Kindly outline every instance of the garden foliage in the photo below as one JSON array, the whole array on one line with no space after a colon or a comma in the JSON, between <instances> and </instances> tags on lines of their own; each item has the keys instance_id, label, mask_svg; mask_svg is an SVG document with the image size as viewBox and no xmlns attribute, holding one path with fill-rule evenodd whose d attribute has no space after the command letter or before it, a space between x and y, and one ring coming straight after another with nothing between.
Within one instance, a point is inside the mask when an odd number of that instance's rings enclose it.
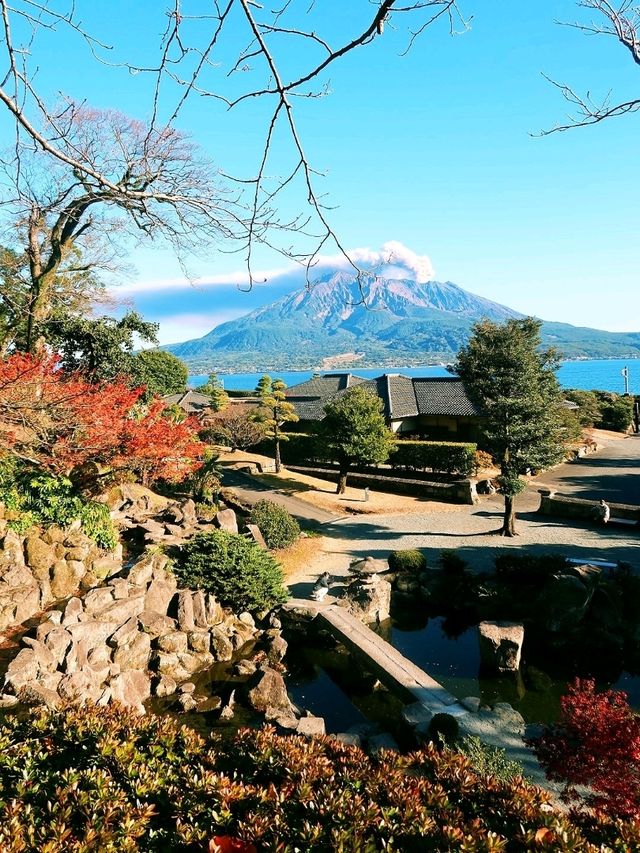
<instances>
[{"instance_id":1,"label":"garden foliage","mask_svg":"<svg viewBox=\"0 0 640 853\"><path fill-rule=\"evenodd\" d=\"M204 853L208 850L287 853L415 853L461 851L468 853L539 851L543 853L597 853L605 848L620 852L639 848L640 829L602 816L578 823L547 805L547 795L518 778L507 781L475 771L467 757L431 746L407 756L386 752L370 759L360 749L325 738L308 740L298 736L280 737L269 729L240 731L231 739L204 738L168 717L138 716L120 709L85 707L56 711L42 710L6 720L0 728L0 848L6 853L60 853L139 851L143 853Z\"/></svg>"},{"instance_id":2,"label":"garden foliage","mask_svg":"<svg viewBox=\"0 0 640 853\"><path fill-rule=\"evenodd\" d=\"M300 527L298 523L284 507L272 501L262 499L253 506L250 517L250 522L258 526L264 538L268 548L273 549L285 548L292 544L300 536Z\"/></svg>"},{"instance_id":3,"label":"garden foliage","mask_svg":"<svg viewBox=\"0 0 640 853\"><path fill-rule=\"evenodd\" d=\"M243 536L219 530L196 534L182 546L180 558L174 565L174 571L183 585L192 589L202 589L213 594L224 606L230 606L235 612L267 610L287 599L287 593L283 585L282 569L273 556Z\"/></svg>"},{"instance_id":4,"label":"garden foliage","mask_svg":"<svg viewBox=\"0 0 640 853\"><path fill-rule=\"evenodd\" d=\"M437 473L445 473L451 475L469 476L474 472L476 465L475 455L477 448L476 444L467 443L424 441L409 441L403 440L398 442L390 458L390 464L395 468L403 468L407 470L420 471L430 470Z\"/></svg>"},{"instance_id":5,"label":"garden foliage","mask_svg":"<svg viewBox=\"0 0 640 853\"><path fill-rule=\"evenodd\" d=\"M596 692L595 681L588 679L576 679L569 687L568 693L561 699L561 718L557 724L547 728L539 740L532 743L539 759L549 779L565 783L564 797L569 801L577 799L576 785L588 785L594 792L586 797L586 803L598 811L622 818L632 818L640 822L640 716L629 707L628 698L624 692L616 690Z\"/></svg>"},{"instance_id":6,"label":"garden foliage","mask_svg":"<svg viewBox=\"0 0 640 853\"><path fill-rule=\"evenodd\" d=\"M422 552L416 549L406 549L391 552L388 559L390 569L396 572L418 574L425 571L427 564L426 558Z\"/></svg>"}]
</instances>

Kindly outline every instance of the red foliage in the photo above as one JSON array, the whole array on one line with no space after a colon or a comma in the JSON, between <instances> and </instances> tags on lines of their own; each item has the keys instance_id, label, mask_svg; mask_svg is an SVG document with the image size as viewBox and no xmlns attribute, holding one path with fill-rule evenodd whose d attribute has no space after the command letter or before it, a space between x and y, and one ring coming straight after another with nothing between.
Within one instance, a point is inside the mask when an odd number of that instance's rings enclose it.
<instances>
[{"instance_id":1,"label":"red foliage","mask_svg":"<svg viewBox=\"0 0 640 853\"><path fill-rule=\"evenodd\" d=\"M177 425L163 416L164 404L158 400L145 407L138 403L145 388L130 388L122 381L106 383L90 383L80 374L69 374L60 369L56 356L37 358L17 353L0 363L0 445L55 474L66 474L89 463L113 470L132 470L147 484L161 478L178 482L197 468L204 446L197 437L197 425L191 418Z\"/></svg>"},{"instance_id":2,"label":"red foliage","mask_svg":"<svg viewBox=\"0 0 640 853\"><path fill-rule=\"evenodd\" d=\"M209 853L257 853L257 848L251 843L229 836L215 836L211 841L209 845Z\"/></svg>"},{"instance_id":3,"label":"red foliage","mask_svg":"<svg viewBox=\"0 0 640 853\"><path fill-rule=\"evenodd\" d=\"M609 815L625 818L640 819L640 717L629 707L627 694L611 689L597 694L594 681L577 679L569 686L568 694L561 699L561 719L556 725L547 729L540 739L531 743L550 780L565 782L565 799L577 798L576 785L588 785L594 793L586 798L588 805Z\"/></svg>"}]
</instances>

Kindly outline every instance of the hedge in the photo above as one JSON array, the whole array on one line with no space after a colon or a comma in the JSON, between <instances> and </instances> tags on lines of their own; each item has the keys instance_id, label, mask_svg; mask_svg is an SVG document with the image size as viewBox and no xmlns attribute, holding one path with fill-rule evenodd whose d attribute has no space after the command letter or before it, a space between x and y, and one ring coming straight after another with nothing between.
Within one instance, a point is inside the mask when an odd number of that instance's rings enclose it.
<instances>
[{"instance_id":1,"label":"hedge","mask_svg":"<svg viewBox=\"0 0 640 853\"><path fill-rule=\"evenodd\" d=\"M390 459L392 467L416 471L429 469L435 472L465 476L471 475L475 469L475 455L478 445L470 443L423 441L400 441Z\"/></svg>"},{"instance_id":2,"label":"hedge","mask_svg":"<svg viewBox=\"0 0 640 853\"><path fill-rule=\"evenodd\" d=\"M392 468L413 471L421 471L430 470L437 473L445 473L450 475L469 476L475 472L475 455L478 445L471 443L424 441L410 441L400 439L391 455L390 464ZM301 433L289 433L287 441L281 443L281 456L284 464L301 465L322 461L333 461L323 457L321 445L318 436ZM273 441L265 440L256 447L256 452L272 456L274 452Z\"/></svg>"}]
</instances>

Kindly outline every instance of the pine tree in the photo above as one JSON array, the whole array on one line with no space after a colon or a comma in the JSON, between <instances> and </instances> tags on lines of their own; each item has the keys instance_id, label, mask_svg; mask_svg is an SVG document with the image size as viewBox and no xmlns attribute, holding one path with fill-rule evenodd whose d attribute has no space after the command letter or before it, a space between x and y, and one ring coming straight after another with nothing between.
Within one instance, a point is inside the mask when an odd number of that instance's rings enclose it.
<instances>
[{"instance_id":1,"label":"pine tree","mask_svg":"<svg viewBox=\"0 0 640 853\"><path fill-rule=\"evenodd\" d=\"M385 463L395 445L393 433L386 425L383 413L383 404L379 397L361 386L357 386L330 402L324 407L325 417L321 423L319 429L326 458L339 464L339 477L336 493L343 494L346 488L348 471L355 464L380 464Z\"/></svg>"},{"instance_id":2,"label":"pine tree","mask_svg":"<svg viewBox=\"0 0 640 853\"><path fill-rule=\"evenodd\" d=\"M281 379L272 379L266 374L260 380L256 390L262 401L259 417L265 428L265 436L273 438L275 447L275 467L276 473L280 473L282 466L281 462L280 443L289 439L281 430L282 424L297 422L299 418L295 411L295 407L286 400L285 390L287 386Z\"/></svg>"},{"instance_id":3,"label":"pine tree","mask_svg":"<svg viewBox=\"0 0 640 853\"><path fill-rule=\"evenodd\" d=\"M207 395L210 399L210 405L213 412L218 412L224 410L228 404L229 398L225 391L221 381L216 373L211 373L206 384L200 387L200 393Z\"/></svg>"},{"instance_id":4,"label":"pine tree","mask_svg":"<svg viewBox=\"0 0 640 853\"><path fill-rule=\"evenodd\" d=\"M540 321L533 318L511 319L501 326L485 319L475 325L468 345L460 350L454 370L463 380L469 394L484 417L483 431L485 446L499 463L501 471L499 480L505 501L504 521L500 533L507 536L516 536L514 497L526 488L519 475L529 469L542 469L561 460L564 452L565 431L562 424L562 397L556 375L558 356L554 349L540 350Z\"/></svg>"}]
</instances>

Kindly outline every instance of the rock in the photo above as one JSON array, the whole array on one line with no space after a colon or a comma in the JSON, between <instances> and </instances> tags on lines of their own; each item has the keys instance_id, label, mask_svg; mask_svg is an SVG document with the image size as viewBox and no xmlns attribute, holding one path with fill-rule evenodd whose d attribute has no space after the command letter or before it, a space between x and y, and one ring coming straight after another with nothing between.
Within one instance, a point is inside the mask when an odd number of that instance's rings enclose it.
<instances>
[{"instance_id":1,"label":"rock","mask_svg":"<svg viewBox=\"0 0 640 853\"><path fill-rule=\"evenodd\" d=\"M151 641L149 635L141 632L138 632L131 642L124 645L119 646L114 653L113 658L114 663L119 664L121 671L134 670L146 670L148 666L151 652Z\"/></svg>"},{"instance_id":2,"label":"rock","mask_svg":"<svg viewBox=\"0 0 640 853\"><path fill-rule=\"evenodd\" d=\"M252 615L249 612L245 611L238 616L238 621L247 626L254 631L256 626L255 621Z\"/></svg>"},{"instance_id":3,"label":"rock","mask_svg":"<svg viewBox=\"0 0 640 853\"><path fill-rule=\"evenodd\" d=\"M360 736L352 733L342 732L344 733L339 733L330 735L331 738L345 745L345 746L349 746L361 748L362 742Z\"/></svg>"},{"instance_id":4,"label":"rock","mask_svg":"<svg viewBox=\"0 0 640 853\"><path fill-rule=\"evenodd\" d=\"M192 499L187 499L180 507L184 524L188 526L193 526L197 524L197 515L195 503Z\"/></svg>"},{"instance_id":5,"label":"rock","mask_svg":"<svg viewBox=\"0 0 640 853\"><path fill-rule=\"evenodd\" d=\"M38 664L40 670L48 671L52 671L56 668L57 662L56 657L45 643L30 637L23 637L23 645L32 649L36 657Z\"/></svg>"},{"instance_id":6,"label":"rock","mask_svg":"<svg viewBox=\"0 0 640 853\"><path fill-rule=\"evenodd\" d=\"M543 587L534 607L537 620L550 631L562 633L573 629L581 622L586 614L593 595L594 589L590 579L579 576L575 573L560 573L553 576Z\"/></svg>"},{"instance_id":7,"label":"rock","mask_svg":"<svg viewBox=\"0 0 640 853\"><path fill-rule=\"evenodd\" d=\"M126 707L130 707L144 714L144 709L143 702L149 698L151 693L151 681L148 673L133 670L124 672L112 679L110 685L112 700L118 702Z\"/></svg>"},{"instance_id":8,"label":"rock","mask_svg":"<svg viewBox=\"0 0 640 853\"><path fill-rule=\"evenodd\" d=\"M345 591L343 600L352 614L366 623L381 622L389 618L391 598L391 583L374 574L366 578L358 579L350 583Z\"/></svg>"},{"instance_id":9,"label":"rock","mask_svg":"<svg viewBox=\"0 0 640 853\"><path fill-rule=\"evenodd\" d=\"M251 707L255 710L271 718L283 715L288 716L293 714L293 707L288 695L284 680L281 674L267 667L258 671L247 686L247 698Z\"/></svg>"},{"instance_id":10,"label":"rock","mask_svg":"<svg viewBox=\"0 0 640 853\"><path fill-rule=\"evenodd\" d=\"M62 705L62 700L58 692L45 686L38 682L31 682L20 689L18 700L24 705L35 706L44 705L49 708L56 709Z\"/></svg>"},{"instance_id":11,"label":"rock","mask_svg":"<svg viewBox=\"0 0 640 853\"><path fill-rule=\"evenodd\" d=\"M460 700L460 704L465 708L472 713L476 713L480 710L481 700L476 697L466 697Z\"/></svg>"},{"instance_id":12,"label":"rock","mask_svg":"<svg viewBox=\"0 0 640 853\"><path fill-rule=\"evenodd\" d=\"M94 613L107 607L113 600L112 590L108 587L104 588L91 589L84 597L83 602L85 612Z\"/></svg>"},{"instance_id":13,"label":"rock","mask_svg":"<svg viewBox=\"0 0 640 853\"><path fill-rule=\"evenodd\" d=\"M37 578L44 577L49 578L49 572L56 559L55 555L55 551L51 544L46 542L36 535L31 535L26 538L25 543L26 562L30 567Z\"/></svg>"},{"instance_id":14,"label":"rock","mask_svg":"<svg viewBox=\"0 0 640 853\"><path fill-rule=\"evenodd\" d=\"M70 702L95 701L99 698L102 692L100 686L96 684L86 670L79 670L63 677L58 687L58 692L62 699Z\"/></svg>"},{"instance_id":15,"label":"rock","mask_svg":"<svg viewBox=\"0 0 640 853\"><path fill-rule=\"evenodd\" d=\"M197 708L198 703L190 693L184 693L179 696L178 703L183 712L189 712Z\"/></svg>"},{"instance_id":16,"label":"rock","mask_svg":"<svg viewBox=\"0 0 640 853\"><path fill-rule=\"evenodd\" d=\"M184 529L176 524L169 523L165 523L164 527L167 534L175 537L180 538L184 533Z\"/></svg>"},{"instance_id":17,"label":"rock","mask_svg":"<svg viewBox=\"0 0 640 853\"><path fill-rule=\"evenodd\" d=\"M164 524L161 523L152 519L148 519L138 524L138 528L144 531L153 533L157 533L164 534Z\"/></svg>"},{"instance_id":18,"label":"rock","mask_svg":"<svg viewBox=\"0 0 640 853\"><path fill-rule=\"evenodd\" d=\"M416 728L421 725L427 727L430 725L434 715L433 711L423 704L419 702L415 702L405 706L401 712L401 719L411 727Z\"/></svg>"},{"instance_id":19,"label":"rock","mask_svg":"<svg viewBox=\"0 0 640 853\"><path fill-rule=\"evenodd\" d=\"M265 550L268 550L267 546L261 531L257 525L248 523L246 525L248 537L256 543L260 547Z\"/></svg>"},{"instance_id":20,"label":"rock","mask_svg":"<svg viewBox=\"0 0 640 853\"><path fill-rule=\"evenodd\" d=\"M44 541L50 544L63 543L66 537L66 532L56 525L52 525L43 533L42 538Z\"/></svg>"},{"instance_id":21,"label":"rock","mask_svg":"<svg viewBox=\"0 0 640 853\"><path fill-rule=\"evenodd\" d=\"M61 665L68 651L72 641L71 634L63 628L53 626L44 639L44 643L51 653L57 666Z\"/></svg>"},{"instance_id":22,"label":"rock","mask_svg":"<svg viewBox=\"0 0 640 853\"><path fill-rule=\"evenodd\" d=\"M236 675L241 676L249 676L254 674L257 669L257 665L253 660L244 659L239 661L235 664L234 671Z\"/></svg>"},{"instance_id":23,"label":"rock","mask_svg":"<svg viewBox=\"0 0 640 853\"><path fill-rule=\"evenodd\" d=\"M53 564L51 571L51 579L50 583L51 593L55 600L68 597L78 588L78 581L73 569L66 560L56 560Z\"/></svg>"},{"instance_id":24,"label":"rock","mask_svg":"<svg viewBox=\"0 0 640 853\"><path fill-rule=\"evenodd\" d=\"M395 580L394 587L398 592L414 594L420 589L420 582L412 573L403 573L398 575Z\"/></svg>"},{"instance_id":25,"label":"rock","mask_svg":"<svg viewBox=\"0 0 640 853\"><path fill-rule=\"evenodd\" d=\"M98 612L92 615L96 618L105 621L115 622L121 625L125 623L133 617L137 617L144 609L144 597L138 597L134 598L120 599L110 603Z\"/></svg>"},{"instance_id":26,"label":"rock","mask_svg":"<svg viewBox=\"0 0 640 853\"><path fill-rule=\"evenodd\" d=\"M524 627L521 623L505 622L482 622L478 627L478 632L481 662L488 670L500 673L515 672L519 669L524 632Z\"/></svg>"},{"instance_id":27,"label":"rock","mask_svg":"<svg viewBox=\"0 0 640 853\"><path fill-rule=\"evenodd\" d=\"M130 586L128 580L124 578L115 578L110 581L109 586L112 591L113 599L118 600L129 597Z\"/></svg>"},{"instance_id":28,"label":"rock","mask_svg":"<svg viewBox=\"0 0 640 853\"><path fill-rule=\"evenodd\" d=\"M177 689L177 685L174 679L167 675L161 675L155 686L154 692L157 697L165 697L174 694Z\"/></svg>"},{"instance_id":29,"label":"rock","mask_svg":"<svg viewBox=\"0 0 640 853\"><path fill-rule=\"evenodd\" d=\"M157 645L159 649L165 652L171 653L186 652L188 649L188 636L185 632L175 631L157 639Z\"/></svg>"},{"instance_id":30,"label":"rock","mask_svg":"<svg viewBox=\"0 0 640 853\"><path fill-rule=\"evenodd\" d=\"M127 577L129 583L142 586L146 585L152 580L154 567L152 555L147 554L131 568Z\"/></svg>"},{"instance_id":31,"label":"rock","mask_svg":"<svg viewBox=\"0 0 640 853\"><path fill-rule=\"evenodd\" d=\"M66 560L84 562L90 552L90 546L87 544L80 546L72 547L66 550L65 555Z\"/></svg>"},{"instance_id":32,"label":"rock","mask_svg":"<svg viewBox=\"0 0 640 853\"><path fill-rule=\"evenodd\" d=\"M211 644L211 636L207 630L201 630L197 631L193 631L188 633L188 644L191 649L196 652L210 652Z\"/></svg>"},{"instance_id":33,"label":"rock","mask_svg":"<svg viewBox=\"0 0 640 853\"><path fill-rule=\"evenodd\" d=\"M206 595L206 621L208 627L212 627L221 623L224 619L224 613L221 606L212 594Z\"/></svg>"},{"instance_id":34,"label":"rock","mask_svg":"<svg viewBox=\"0 0 640 853\"><path fill-rule=\"evenodd\" d=\"M152 580L147 590L145 598L145 610L158 613L162 615L166 615L177 588L177 580L172 576L166 575L163 577L157 577Z\"/></svg>"},{"instance_id":35,"label":"rock","mask_svg":"<svg viewBox=\"0 0 640 853\"><path fill-rule=\"evenodd\" d=\"M388 733L382 733L370 737L368 742L369 750L374 756L384 750L396 752L400 752L398 745L392 735Z\"/></svg>"},{"instance_id":36,"label":"rock","mask_svg":"<svg viewBox=\"0 0 640 853\"><path fill-rule=\"evenodd\" d=\"M186 682L180 686L180 693L191 693L195 692L195 684L192 682Z\"/></svg>"},{"instance_id":37,"label":"rock","mask_svg":"<svg viewBox=\"0 0 640 853\"><path fill-rule=\"evenodd\" d=\"M2 694L0 697L0 710L7 710L13 708L19 704L19 700L17 696L15 696L8 694Z\"/></svg>"},{"instance_id":38,"label":"rock","mask_svg":"<svg viewBox=\"0 0 640 853\"><path fill-rule=\"evenodd\" d=\"M294 716L280 716L272 719L271 722L287 733L291 733L297 731L298 727L300 721ZM320 719L319 717L314 719ZM307 731L306 734L310 734Z\"/></svg>"},{"instance_id":39,"label":"rock","mask_svg":"<svg viewBox=\"0 0 640 853\"><path fill-rule=\"evenodd\" d=\"M298 734L304 735L310 737L315 737L325 735L326 731L324 718L312 716L306 716L308 717L303 717L298 721L297 730Z\"/></svg>"},{"instance_id":40,"label":"rock","mask_svg":"<svg viewBox=\"0 0 640 853\"><path fill-rule=\"evenodd\" d=\"M97 681L102 682L106 680L110 675L111 659L111 649L105 644L87 650L86 659L86 664L81 668L89 670Z\"/></svg>"},{"instance_id":41,"label":"rock","mask_svg":"<svg viewBox=\"0 0 640 853\"><path fill-rule=\"evenodd\" d=\"M233 656L233 647L225 632L219 627L215 627L211 629L211 650L214 656L217 661L229 661Z\"/></svg>"},{"instance_id":42,"label":"rock","mask_svg":"<svg viewBox=\"0 0 640 853\"><path fill-rule=\"evenodd\" d=\"M195 627L192 594L189 590L179 590L177 594L177 618L180 629L184 631L191 631Z\"/></svg>"},{"instance_id":43,"label":"rock","mask_svg":"<svg viewBox=\"0 0 640 853\"><path fill-rule=\"evenodd\" d=\"M107 555L93 560L88 568L94 576L102 580L118 572L123 568L120 560L116 559L113 556Z\"/></svg>"},{"instance_id":44,"label":"rock","mask_svg":"<svg viewBox=\"0 0 640 853\"><path fill-rule=\"evenodd\" d=\"M109 639L109 643L114 646L128 645L139 632L139 625L137 617L132 616L113 633Z\"/></svg>"},{"instance_id":45,"label":"rock","mask_svg":"<svg viewBox=\"0 0 640 853\"><path fill-rule=\"evenodd\" d=\"M84 610L82 600L76 597L74 597L69 599L65 607L62 622L65 626L77 623L81 614L83 614Z\"/></svg>"},{"instance_id":46,"label":"rock","mask_svg":"<svg viewBox=\"0 0 640 853\"><path fill-rule=\"evenodd\" d=\"M270 662L273 663L280 663L284 658L288 648L288 644L282 636L278 634L278 635L272 638L269 645L267 654Z\"/></svg>"},{"instance_id":47,"label":"rock","mask_svg":"<svg viewBox=\"0 0 640 853\"><path fill-rule=\"evenodd\" d=\"M23 648L9 664L5 676L5 686L10 686L17 693L21 687L28 683L36 680L40 669L37 657L33 649L27 648Z\"/></svg>"},{"instance_id":48,"label":"rock","mask_svg":"<svg viewBox=\"0 0 640 853\"><path fill-rule=\"evenodd\" d=\"M163 616L154 612L144 610L138 617L139 622L143 630L148 633L153 637L163 636L176 630L176 621L168 616Z\"/></svg>"},{"instance_id":49,"label":"rock","mask_svg":"<svg viewBox=\"0 0 640 853\"><path fill-rule=\"evenodd\" d=\"M208 628L205 593L201 590L198 590L192 593L192 598L193 616L194 622L197 627L204 628Z\"/></svg>"},{"instance_id":50,"label":"rock","mask_svg":"<svg viewBox=\"0 0 640 853\"><path fill-rule=\"evenodd\" d=\"M230 509L225 509L216 513L215 522L218 528L227 532L234 534L238 534L238 527L237 518L234 510Z\"/></svg>"},{"instance_id":51,"label":"rock","mask_svg":"<svg viewBox=\"0 0 640 853\"><path fill-rule=\"evenodd\" d=\"M86 644L87 649L94 648L99 645L105 643L110 636L120 627L121 623L115 621L109 622L94 619L75 624L64 625L71 635L76 645L82 642Z\"/></svg>"},{"instance_id":52,"label":"rock","mask_svg":"<svg viewBox=\"0 0 640 853\"><path fill-rule=\"evenodd\" d=\"M220 712L219 719L224 720L230 720L234 717L235 713L235 689L231 693L227 702L221 710Z\"/></svg>"}]
</instances>

